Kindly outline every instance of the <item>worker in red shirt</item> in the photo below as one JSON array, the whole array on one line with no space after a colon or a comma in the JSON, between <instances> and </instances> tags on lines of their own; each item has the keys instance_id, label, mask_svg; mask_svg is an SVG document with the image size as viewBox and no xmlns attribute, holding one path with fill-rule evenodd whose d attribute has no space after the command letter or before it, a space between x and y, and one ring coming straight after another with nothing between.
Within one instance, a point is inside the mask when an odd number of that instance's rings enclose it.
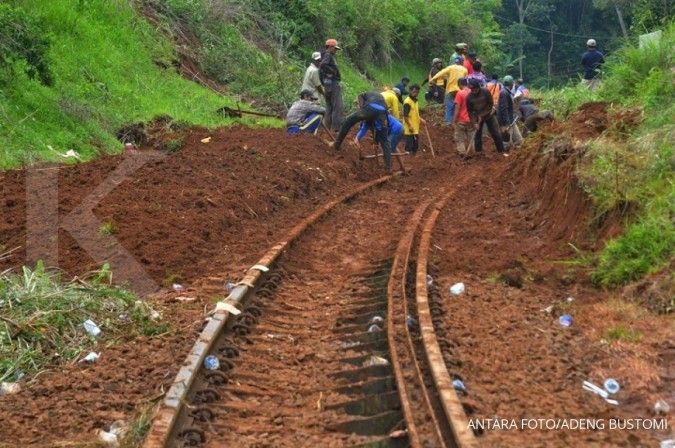
<instances>
[{"instance_id":1,"label":"worker in red shirt","mask_svg":"<svg viewBox=\"0 0 675 448\"><path fill-rule=\"evenodd\" d=\"M473 138L474 130L472 125L470 116L468 111L466 99L471 90L468 87L468 79L465 77L461 77L458 82L460 89L456 94L454 100L455 104L453 120L455 148L460 155L465 158L469 156L473 146Z\"/></svg>"}]
</instances>

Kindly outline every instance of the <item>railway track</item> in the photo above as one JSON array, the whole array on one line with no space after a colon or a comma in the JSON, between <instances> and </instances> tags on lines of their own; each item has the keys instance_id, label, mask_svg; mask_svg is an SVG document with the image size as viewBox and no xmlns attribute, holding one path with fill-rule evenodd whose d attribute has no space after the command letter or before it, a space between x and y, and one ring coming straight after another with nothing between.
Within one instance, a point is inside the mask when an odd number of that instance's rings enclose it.
<instances>
[{"instance_id":1,"label":"railway track","mask_svg":"<svg viewBox=\"0 0 675 448\"><path fill-rule=\"evenodd\" d=\"M380 190L367 192L391 179L387 176L367 184L320 209L297 226L252 268L209 320L156 415L144 446L148 448L201 446L282 447L312 446L391 447L470 447L477 446L445 365L450 359L447 345L436 337L434 325L443 311L427 272L430 237L438 215L452 193L452 189L417 206L401 232L391 233L366 251L357 243L373 231L369 224ZM217 356L219 367L210 371L203 366L206 356ZM352 238L351 248L339 245ZM330 211L332 216L317 224ZM368 198L351 200L360 194Z\"/></svg>"}]
</instances>

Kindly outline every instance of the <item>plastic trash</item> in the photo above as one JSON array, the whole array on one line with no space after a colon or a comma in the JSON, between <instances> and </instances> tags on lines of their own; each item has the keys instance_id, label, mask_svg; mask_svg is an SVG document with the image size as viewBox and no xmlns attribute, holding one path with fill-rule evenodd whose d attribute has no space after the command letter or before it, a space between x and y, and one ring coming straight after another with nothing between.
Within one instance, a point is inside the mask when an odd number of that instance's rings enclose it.
<instances>
[{"instance_id":1,"label":"plastic trash","mask_svg":"<svg viewBox=\"0 0 675 448\"><path fill-rule=\"evenodd\" d=\"M368 328L368 332L371 333L377 332L381 332L382 330L378 325L374 324L373 324Z\"/></svg>"},{"instance_id":2,"label":"plastic trash","mask_svg":"<svg viewBox=\"0 0 675 448\"><path fill-rule=\"evenodd\" d=\"M175 291L183 291L184 289L183 285L176 283L175 283L172 285L172 289Z\"/></svg>"},{"instance_id":3,"label":"plastic trash","mask_svg":"<svg viewBox=\"0 0 675 448\"><path fill-rule=\"evenodd\" d=\"M380 366L384 366L389 365L389 361L387 359L377 356L374 355L369 358L363 363L363 367Z\"/></svg>"},{"instance_id":4,"label":"plastic trash","mask_svg":"<svg viewBox=\"0 0 675 448\"><path fill-rule=\"evenodd\" d=\"M542 311L548 314L551 314L554 308L554 305L551 305L547 307L542 309Z\"/></svg>"},{"instance_id":5,"label":"plastic trash","mask_svg":"<svg viewBox=\"0 0 675 448\"><path fill-rule=\"evenodd\" d=\"M414 329L418 327L418 323L411 315L407 315L406 318L406 323L409 329Z\"/></svg>"},{"instance_id":6,"label":"plastic trash","mask_svg":"<svg viewBox=\"0 0 675 448\"><path fill-rule=\"evenodd\" d=\"M675 448L675 439L666 439L660 441L660 448Z\"/></svg>"},{"instance_id":7,"label":"plastic trash","mask_svg":"<svg viewBox=\"0 0 675 448\"><path fill-rule=\"evenodd\" d=\"M459 379L456 379L452 381L452 382L454 389L460 392L466 393L467 391L465 386L463 382Z\"/></svg>"},{"instance_id":8,"label":"plastic trash","mask_svg":"<svg viewBox=\"0 0 675 448\"><path fill-rule=\"evenodd\" d=\"M619 384L616 380L612 378L608 378L604 383L604 388L607 392L611 394L615 394L619 392L620 388Z\"/></svg>"},{"instance_id":9,"label":"plastic trash","mask_svg":"<svg viewBox=\"0 0 675 448\"><path fill-rule=\"evenodd\" d=\"M89 335L93 337L97 337L101 334L101 330L95 322L90 319L87 319L83 324L83 326L85 330Z\"/></svg>"},{"instance_id":10,"label":"plastic trash","mask_svg":"<svg viewBox=\"0 0 675 448\"><path fill-rule=\"evenodd\" d=\"M582 386L583 389L590 392L600 396L608 403L614 405L619 405L618 401L609 398L609 393L605 390L594 384L587 381L583 381Z\"/></svg>"},{"instance_id":11,"label":"plastic trash","mask_svg":"<svg viewBox=\"0 0 675 448\"><path fill-rule=\"evenodd\" d=\"M204 365L206 369L211 370L216 370L220 367L220 363L218 358L216 356L210 355L204 359Z\"/></svg>"},{"instance_id":12,"label":"plastic trash","mask_svg":"<svg viewBox=\"0 0 675 448\"><path fill-rule=\"evenodd\" d=\"M455 284L450 287L450 293L453 295L460 295L465 292L465 287L464 283L460 282Z\"/></svg>"},{"instance_id":13,"label":"plastic trash","mask_svg":"<svg viewBox=\"0 0 675 448\"><path fill-rule=\"evenodd\" d=\"M559 321L560 325L561 325L565 327L570 327L572 324L573 320L572 316L568 314L565 314L560 316Z\"/></svg>"},{"instance_id":14,"label":"plastic trash","mask_svg":"<svg viewBox=\"0 0 675 448\"><path fill-rule=\"evenodd\" d=\"M99 440L105 444L111 446L118 446L119 444L118 438L117 434L103 430L99 430L98 432Z\"/></svg>"},{"instance_id":15,"label":"plastic trash","mask_svg":"<svg viewBox=\"0 0 675 448\"><path fill-rule=\"evenodd\" d=\"M127 154L133 154L135 151L134 145L131 143L126 143L124 147L126 155Z\"/></svg>"},{"instance_id":16,"label":"plastic trash","mask_svg":"<svg viewBox=\"0 0 675 448\"><path fill-rule=\"evenodd\" d=\"M381 316L377 315L375 316L373 316L373 317L370 321L371 324L381 324L385 321L384 320Z\"/></svg>"},{"instance_id":17,"label":"plastic trash","mask_svg":"<svg viewBox=\"0 0 675 448\"><path fill-rule=\"evenodd\" d=\"M230 281L229 281L225 283L224 287L228 294L232 292L236 286L236 284Z\"/></svg>"},{"instance_id":18,"label":"plastic trash","mask_svg":"<svg viewBox=\"0 0 675 448\"><path fill-rule=\"evenodd\" d=\"M660 399L655 403L654 408L654 410L657 415L664 415L669 413L670 411L670 406L665 400L661 399Z\"/></svg>"},{"instance_id":19,"label":"plastic trash","mask_svg":"<svg viewBox=\"0 0 675 448\"><path fill-rule=\"evenodd\" d=\"M130 318L128 313L122 313L118 315L118 319L123 322L127 322L131 319Z\"/></svg>"},{"instance_id":20,"label":"plastic trash","mask_svg":"<svg viewBox=\"0 0 675 448\"><path fill-rule=\"evenodd\" d=\"M433 286L433 277L431 275L427 275L426 278L427 286L429 287Z\"/></svg>"},{"instance_id":21,"label":"plastic trash","mask_svg":"<svg viewBox=\"0 0 675 448\"><path fill-rule=\"evenodd\" d=\"M205 138L204 138L200 140L202 143L207 144L211 142L211 138L210 136Z\"/></svg>"},{"instance_id":22,"label":"plastic trash","mask_svg":"<svg viewBox=\"0 0 675 448\"><path fill-rule=\"evenodd\" d=\"M151 320L155 321L161 318L161 314L157 310L151 309L150 312L150 316L149 316Z\"/></svg>"},{"instance_id":23,"label":"plastic trash","mask_svg":"<svg viewBox=\"0 0 675 448\"><path fill-rule=\"evenodd\" d=\"M95 352L90 352L88 355L83 358L80 362L84 362L93 364L93 363L97 362L98 358L99 358L100 354Z\"/></svg>"},{"instance_id":24,"label":"plastic trash","mask_svg":"<svg viewBox=\"0 0 675 448\"><path fill-rule=\"evenodd\" d=\"M574 297L569 296L564 300L568 303L572 303L575 300Z\"/></svg>"},{"instance_id":25,"label":"plastic trash","mask_svg":"<svg viewBox=\"0 0 675 448\"><path fill-rule=\"evenodd\" d=\"M0 384L0 396L7 395L11 395L20 392L21 388L20 384L11 382L3 382L1 383Z\"/></svg>"}]
</instances>

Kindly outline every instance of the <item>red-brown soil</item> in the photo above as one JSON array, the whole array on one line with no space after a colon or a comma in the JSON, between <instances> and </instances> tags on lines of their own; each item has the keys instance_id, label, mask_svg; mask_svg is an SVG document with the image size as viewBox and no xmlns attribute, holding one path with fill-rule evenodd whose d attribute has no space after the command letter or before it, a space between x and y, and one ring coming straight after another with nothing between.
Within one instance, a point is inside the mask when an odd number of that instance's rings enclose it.
<instances>
[{"instance_id":1,"label":"red-brown soil","mask_svg":"<svg viewBox=\"0 0 675 448\"><path fill-rule=\"evenodd\" d=\"M382 174L372 161L359 162L347 145L345 155L336 158L321 141L311 137L287 138L282 131L233 128L210 132L195 129L187 135L185 148L171 155L149 160L115 186L93 209L98 222L81 241L109 244L112 252L106 255L118 277L124 279L125 266L115 266L115 257L125 252L141 266L155 286L183 283L188 289L180 293L162 289L148 297L173 325L171 334L157 339L127 341L113 348L102 347L101 361L93 366L60 365L24 383L21 394L0 398L0 446L65 446L94 440L94 431L119 420L132 421L135 411L152 402L171 382L215 297L225 296L224 282L234 280L286 231L319 204L358 183ZM459 371L468 387L475 416L548 417L584 417L609 415L600 399L581 390L581 375L599 383L605 374L613 374L627 350L598 347L606 322L617 315L603 308L601 321L590 310L603 304L607 295L589 287L582 273L557 262L575 254L567 242L589 241L586 222L590 209L567 164L570 157L542 161L524 150L508 159L497 156L489 143L485 155L463 162L455 156L447 128L430 127L438 157L432 160L428 151L405 161L412 173L369 195L371 203L398 203L395 208L373 206L360 218L376 229L377 242L363 237L362 222L340 221L334 244L337 258L341 247L349 247L356 235L362 252L372 245L374 257L397 242L397 234L418 202L453 182L472 177L481 179L456 193L438 222L433 260L433 271L445 289L454 281L466 281L469 294L448 300L449 322L447 337L459 344L454 353L462 363ZM0 174L0 204L4 218L0 224L0 243L7 248L22 247L1 269L35 260L26 260L26 170ZM658 349L630 351L629 362L642 362L643 370L622 369L616 376L624 387L616 416L642 416L651 399L668 389L659 380ZM59 168L57 172L59 217L66 216L122 163L143 154L104 158L87 164ZM630 446L651 436L617 430L611 434L506 432L484 435L485 446L532 446L537 439L547 446L583 446L590 438L600 445L617 443ZM68 274L76 276L100 266L64 229L58 231L58 266ZM573 117L574 130L587 137L597 135L606 114L592 123ZM569 308L576 319L571 329L558 328L557 310ZM523 289L502 286L497 278L507 270L506 276L522 276ZM116 247L100 235L99 225L114 221ZM646 334L644 344L658 344L667 338L663 331ZM648 329L658 328L659 319L640 321ZM543 132L528 142L530 149L543 142ZM35 190L48 194L49 183L41 186L38 175ZM556 306L551 316L539 310L549 305ZM602 229L595 229L594 244L604 236ZM647 383L640 379L645 372L657 382ZM568 294L577 298L570 306L563 303ZM179 296L194 298L190 303L178 300ZM133 288L136 280L132 272L128 278ZM210 144L199 142L210 135Z\"/></svg>"}]
</instances>

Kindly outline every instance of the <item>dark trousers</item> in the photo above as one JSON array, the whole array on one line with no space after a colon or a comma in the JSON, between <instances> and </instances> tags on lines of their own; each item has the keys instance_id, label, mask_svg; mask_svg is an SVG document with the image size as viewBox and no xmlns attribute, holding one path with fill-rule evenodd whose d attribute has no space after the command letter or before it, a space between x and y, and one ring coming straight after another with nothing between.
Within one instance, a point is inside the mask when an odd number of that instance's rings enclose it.
<instances>
[{"instance_id":1,"label":"dark trousers","mask_svg":"<svg viewBox=\"0 0 675 448\"><path fill-rule=\"evenodd\" d=\"M352 127L361 121L365 121L374 129L374 122L379 119L385 124L387 123L387 112L377 110L365 105L364 107L347 116L341 126L335 142L335 148L339 150L342 143ZM385 137L387 133L385 128Z\"/></svg>"},{"instance_id":2,"label":"dark trousers","mask_svg":"<svg viewBox=\"0 0 675 448\"><path fill-rule=\"evenodd\" d=\"M476 152L482 151L482 136L483 126L486 126L495 144L498 153L502 153L505 152L503 141L500 134L499 127L495 114L491 114L480 119L479 125L474 138L474 147Z\"/></svg>"},{"instance_id":3,"label":"dark trousers","mask_svg":"<svg viewBox=\"0 0 675 448\"><path fill-rule=\"evenodd\" d=\"M340 129L342 122L342 118L344 111L342 96L341 85L339 81L335 81L331 82L327 82L324 86L326 103L325 123L327 127L336 130Z\"/></svg>"}]
</instances>

